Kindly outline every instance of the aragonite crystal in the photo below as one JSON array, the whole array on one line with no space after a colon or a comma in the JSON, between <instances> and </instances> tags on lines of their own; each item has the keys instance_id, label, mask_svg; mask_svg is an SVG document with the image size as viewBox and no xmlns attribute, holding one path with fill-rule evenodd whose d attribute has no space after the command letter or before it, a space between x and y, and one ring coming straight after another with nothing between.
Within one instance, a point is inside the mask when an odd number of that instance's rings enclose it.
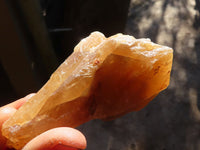
<instances>
[{"instance_id":1,"label":"aragonite crystal","mask_svg":"<svg viewBox=\"0 0 200 150\"><path fill-rule=\"evenodd\" d=\"M132 111L138 111L148 104L157 94L168 86L172 64L173 50L168 47L155 44L148 39L136 39L131 36L120 34L107 38L100 32L93 32L90 36L84 39L76 46L72 55L64 61L57 70L52 75L48 82L25 104L8 120L3 124L2 133L8 140L8 145L17 149L21 148L30 140L41 133L51 128L63 126L76 127L87 121L94 119L104 119L102 120L112 119Z\"/></svg>"}]
</instances>

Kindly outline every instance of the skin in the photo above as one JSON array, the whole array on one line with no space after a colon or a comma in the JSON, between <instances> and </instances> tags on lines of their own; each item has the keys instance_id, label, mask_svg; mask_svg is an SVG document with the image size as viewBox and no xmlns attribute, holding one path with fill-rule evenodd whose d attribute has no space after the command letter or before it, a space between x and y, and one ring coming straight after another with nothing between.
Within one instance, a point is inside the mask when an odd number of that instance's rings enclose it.
<instances>
[{"instance_id":1,"label":"skin","mask_svg":"<svg viewBox=\"0 0 200 150\"><path fill-rule=\"evenodd\" d=\"M58 127L60 128L55 128L47 131L39 135L27 143L22 150L79 150L83 149L82 150L86 148L86 141L85 137L82 133L75 129L67 127ZM29 95L14 102L6 105L2 107L0 107L0 128L2 128L2 124L18 110L24 103L29 99L35 94L29 94ZM3 150L8 150L10 149L6 147L6 140L2 135L0 132L0 149Z\"/></svg>"}]
</instances>

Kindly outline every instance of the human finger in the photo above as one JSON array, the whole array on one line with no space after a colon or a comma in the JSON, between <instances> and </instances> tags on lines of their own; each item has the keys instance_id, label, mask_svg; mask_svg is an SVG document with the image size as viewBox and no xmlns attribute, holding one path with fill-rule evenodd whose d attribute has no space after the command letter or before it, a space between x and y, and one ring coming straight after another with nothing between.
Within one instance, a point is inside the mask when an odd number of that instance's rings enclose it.
<instances>
[{"instance_id":1,"label":"human finger","mask_svg":"<svg viewBox=\"0 0 200 150\"><path fill-rule=\"evenodd\" d=\"M47 131L41 134L30 141L22 150L81 150L86 148L86 140L84 135L79 131L75 129L67 127L58 127L60 128L55 128Z\"/></svg>"},{"instance_id":2,"label":"human finger","mask_svg":"<svg viewBox=\"0 0 200 150\"><path fill-rule=\"evenodd\" d=\"M3 123L13 115L17 110L18 109L29 99L35 94L30 94L28 95L27 96L16 101L1 107L0 108L0 149L3 149L1 150L5 149L6 142L6 138L2 136L1 130Z\"/></svg>"},{"instance_id":3,"label":"human finger","mask_svg":"<svg viewBox=\"0 0 200 150\"><path fill-rule=\"evenodd\" d=\"M5 149L6 142L6 138L2 136L1 131L2 126L5 121L13 115L16 111L16 109L11 107L6 107L2 109L0 109L0 149L3 149L1 150Z\"/></svg>"},{"instance_id":4,"label":"human finger","mask_svg":"<svg viewBox=\"0 0 200 150\"><path fill-rule=\"evenodd\" d=\"M27 101L33 96L36 94L34 93L32 93L22 98L20 98L20 99L13 102L2 107L2 108L7 107L12 107L16 109L18 109Z\"/></svg>"}]
</instances>

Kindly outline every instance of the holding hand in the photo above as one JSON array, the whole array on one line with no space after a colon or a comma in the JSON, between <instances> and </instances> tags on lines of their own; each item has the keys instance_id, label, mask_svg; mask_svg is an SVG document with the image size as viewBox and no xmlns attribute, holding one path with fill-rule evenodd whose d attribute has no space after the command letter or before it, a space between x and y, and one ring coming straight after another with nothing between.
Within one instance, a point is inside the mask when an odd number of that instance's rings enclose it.
<instances>
[{"instance_id":1,"label":"holding hand","mask_svg":"<svg viewBox=\"0 0 200 150\"><path fill-rule=\"evenodd\" d=\"M55 128L47 131L39 135L33 139L28 143L25 146L22 150L78 150L85 149L86 147L86 140L83 134L77 130L72 128L66 127L58 127L60 128ZM34 94L31 94L14 102L6 105L2 107L0 107L0 129L2 128L2 124L18 110L25 102L31 98ZM6 139L0 133L0 149L3 150L7 150L10 149L6 147Z\"/></svg>"}]
</instances>

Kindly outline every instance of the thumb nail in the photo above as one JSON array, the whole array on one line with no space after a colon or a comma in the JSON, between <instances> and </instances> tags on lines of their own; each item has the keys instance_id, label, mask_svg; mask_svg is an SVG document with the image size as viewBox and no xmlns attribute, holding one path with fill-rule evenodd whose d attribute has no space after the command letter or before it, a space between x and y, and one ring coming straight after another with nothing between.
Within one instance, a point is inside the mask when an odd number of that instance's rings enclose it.
<instances>
[{"instance_id":1,"label":"thumb nail","mask_svg":"<svg viewBox=\"0 0 200 150\"><path fill-rule=\"evenodd\" d=\"M27 95L25 98L28 100L36 94L34 93Z\"/></svg>"}]
</instances>

